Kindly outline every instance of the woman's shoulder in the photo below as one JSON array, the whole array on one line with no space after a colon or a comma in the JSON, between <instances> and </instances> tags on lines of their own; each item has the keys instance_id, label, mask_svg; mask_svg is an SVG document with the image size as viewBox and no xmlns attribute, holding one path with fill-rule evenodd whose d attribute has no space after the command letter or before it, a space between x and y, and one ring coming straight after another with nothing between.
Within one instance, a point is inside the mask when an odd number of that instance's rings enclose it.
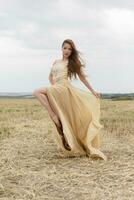
<instances>
[{"instance_id":1,"label":"woman's shoulder","mask_svg":"<svg viewBox=\"0 0 134 200\"><path fill-rule=\"evenodd\" d=\"M53 65L60 61L60 59L56 59L53 61Z\"/></svg>"}]
</instances>

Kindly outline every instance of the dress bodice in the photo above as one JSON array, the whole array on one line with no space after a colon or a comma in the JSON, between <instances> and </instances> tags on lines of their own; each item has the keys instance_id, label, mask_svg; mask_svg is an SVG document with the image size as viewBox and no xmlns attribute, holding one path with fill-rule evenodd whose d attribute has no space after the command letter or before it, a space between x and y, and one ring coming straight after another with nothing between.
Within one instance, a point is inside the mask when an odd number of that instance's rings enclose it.
<instances>
[{"instance_id":1,"label":"dress bodice","mask_svg":"<svg viewBox=\"0 0 134 200\"><path fill-rule=\"evenodd\" d=\"M67 67L68 61L66 62L62 62L64 61L57 60L52 66L51 73L52 71L53 79L56 83L57 82L61 80L62 80L66 79L67 81L68 77L68 68Z\"/></svg>"}]
</instances>

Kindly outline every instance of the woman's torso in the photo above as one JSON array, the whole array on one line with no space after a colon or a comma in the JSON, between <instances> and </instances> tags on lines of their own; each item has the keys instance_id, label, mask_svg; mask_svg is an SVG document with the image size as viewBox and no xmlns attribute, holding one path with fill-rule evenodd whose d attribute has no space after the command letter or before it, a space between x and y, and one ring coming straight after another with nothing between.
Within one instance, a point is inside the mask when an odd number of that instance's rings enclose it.
<instances>
[{"instance_id":1,"label":"woman's torso","mask_svg":"<svg viewBox=\"0 0 134 200\"><path fill-rule=\"evenodd\" d=\"M62 80L68 80L68 68L67 67L68 61L64 62L59 59L57 60L56 61L53 65L52 68L52 73L54 82L58 82Z\"/></svg>"}]
</instances>

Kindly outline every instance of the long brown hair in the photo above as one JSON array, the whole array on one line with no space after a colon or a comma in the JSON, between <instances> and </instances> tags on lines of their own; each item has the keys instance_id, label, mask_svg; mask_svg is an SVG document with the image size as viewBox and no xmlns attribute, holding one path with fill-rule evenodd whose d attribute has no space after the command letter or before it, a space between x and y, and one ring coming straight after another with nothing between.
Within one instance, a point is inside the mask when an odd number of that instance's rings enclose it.
<instances>
[{"instance_id":1,"label":"long brown hair","mask_svg":"<svg viewBox=\"0 0 134 200\"><path fill-rule=\"evenodd\" d=\"M68 68L68 75L70 78L71 80L72 76L76 77L74 78L77 79L77 74L84 75L86 78L87 76L84 72L82 68L83 67L84 69L85 65L84 62L80 55L81 53L80 51L76 49L76 47L74 43L71 39L65 39L62 44L62 48L64 44L67 43L71 45L72 51L70 56L69 57L69 61L67 66Z\"/></svg>"}]
</instances>

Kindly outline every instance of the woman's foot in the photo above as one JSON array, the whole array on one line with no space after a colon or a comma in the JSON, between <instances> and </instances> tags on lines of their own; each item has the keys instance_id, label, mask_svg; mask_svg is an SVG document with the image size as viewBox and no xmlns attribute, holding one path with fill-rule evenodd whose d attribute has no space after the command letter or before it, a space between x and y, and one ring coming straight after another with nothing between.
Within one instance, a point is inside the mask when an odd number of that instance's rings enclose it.
<instances>
[{"instance_id":1,"label":"woman's foot","mask_svg":"<svg viewBox=\"0 0 134 200\"><path fill-rule=\"evenodd\" d=\"M52 118L52 119L57 126L60 127L61 127L61 123L59 117L58 119L57 115L53 115Z\"/></svg>"}]
</instances>

